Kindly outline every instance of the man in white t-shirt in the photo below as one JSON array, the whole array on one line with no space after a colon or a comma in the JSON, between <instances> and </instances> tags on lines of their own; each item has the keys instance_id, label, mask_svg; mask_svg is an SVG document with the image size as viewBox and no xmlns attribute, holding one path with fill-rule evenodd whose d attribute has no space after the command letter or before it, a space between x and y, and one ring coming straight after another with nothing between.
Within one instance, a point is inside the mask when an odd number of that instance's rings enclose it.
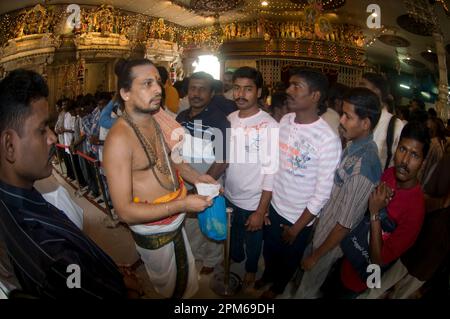
<instances>
[{"instance_id":1,"label":"man in white t-shirt","mask_svg":"<svg viewBox=\"0 0 450 319\"><path fill-rule=\"evenodd\" d=\"M298 267L305 248L309 240L313 222L329 199L333 182L334 173L339 161L341 153L341 143L339 138L332 129L318 114L319 106L324 103L328 82L326 77L320 72L310 69L292 69L290 75L289 86L287 90L289 110L293 112L287 114L280 120L279 149L279 168L274 177L271 203L269 213L269 224L264 227L264 245L263 254L265 262L265 270L262 278L255 283L255 288L259 289L271 282L270 288L263 293L261 298L273 298L284 292L286 286Z\"/></svg>"},{"instance_id":2,"label":"man in white t-shirt","mask_svg":"<svg viewBox=\"0 0 450 319\"><path fill-rule=\"evenodd\" d=\"M261 73L252 67L242 67L233 72L233 90L234 98L239 110L229 114L228 119L231 125L230 154L230 161L225 174L225 195L229 206L234 208L232 219L231 234L231 258L236 262L241 262L246 259L245 266L246 273L244 279L244 287L248 287L254 283L262 247L263 235L262 229L267 210L271 197L273 177L278 165L278 123L267 113L261 110L258 105L258 99L261 94L263 79Z\"/></svg>"},{"instance_id":3,"label":"man in white t-shirt","mask_svg":"<svg viewBox=\"0 0 450 319\"><path fill-rule=\"evenodd\" d=\"M393 154L395 154L399 140L401 132L405 124L398 118L392 118L393 114L389 112L386 104L389 94L389 90L387 80L379 74L373 73L364 73L358 86L366 87L378 95L382 107L380 119L374 131L374 140L377 145L380 160L383 170L393 166Z\"/></svg>"}]
</instances>

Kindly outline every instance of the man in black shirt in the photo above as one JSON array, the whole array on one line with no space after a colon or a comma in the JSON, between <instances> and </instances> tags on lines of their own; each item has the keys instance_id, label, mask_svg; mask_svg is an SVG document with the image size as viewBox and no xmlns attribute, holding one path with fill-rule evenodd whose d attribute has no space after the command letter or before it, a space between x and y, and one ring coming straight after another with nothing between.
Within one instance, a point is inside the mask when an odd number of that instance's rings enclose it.
<instances>
[{"instance_id":1,"label":"man in black shirt","mask_svg":"<svg viewBox=\"0 0 450 319\"><path fill-rule=\"evenodd\" d=\"M208 174L218 180L226 169L227 147L227 129L230 128L230 124L225 115L218 106L213 104L214 92L213 84L214 80L211 75L204 72L196 72L190 77L188 89L188 95L190 108L180 113L176 119L186 130L182 153L184 160L199 172ZM185 227L195 258L203 261L203 267L200 273L205 274L211 273L216 265L222 260L222 245L207 238L201 233L196 218L187 218L185 222Z\"/></svg>"},{"instance_id":2,"label":"man in black shirt","mask_svg":"<svg viewBox=\"0 0 450 319\"><path fill-rule=\"evenodd\" d=\"M51 161L55 152L56 137L49 127L48 96L48 88L43 78L35 72L19 69L12 72L0 82L0 237L3 241L3 250L0 266L7 265L4 269L12 270L24 293L40 298L89 298L93 299L124 298L127 293L123 278L113 260L107 255L58 209L46 201L33 186L35 181L51 176L52 168Z\"/></svg>"}]
</instances>

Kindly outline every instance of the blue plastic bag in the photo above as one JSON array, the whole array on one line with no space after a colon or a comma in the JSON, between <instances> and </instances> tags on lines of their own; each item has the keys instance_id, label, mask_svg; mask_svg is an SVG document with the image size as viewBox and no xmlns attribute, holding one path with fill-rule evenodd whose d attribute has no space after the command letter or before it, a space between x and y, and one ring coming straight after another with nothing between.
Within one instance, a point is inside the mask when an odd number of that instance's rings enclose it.
<instances>
[{"instance_id":1,"label":"blue plastic bag","mask_svg":"<svg viewBox=\"0 0 450 319\"><path fill-rule=\"evenodd\" d=\"M218 196L213 199L213 205L209 207L202 212L198 214L198 220L200 229L204 235L213 240L217 241L221 241L226 239L227 233L227 224L226 207L225 200L223 196Z\"/></svg>"}]
</instances>

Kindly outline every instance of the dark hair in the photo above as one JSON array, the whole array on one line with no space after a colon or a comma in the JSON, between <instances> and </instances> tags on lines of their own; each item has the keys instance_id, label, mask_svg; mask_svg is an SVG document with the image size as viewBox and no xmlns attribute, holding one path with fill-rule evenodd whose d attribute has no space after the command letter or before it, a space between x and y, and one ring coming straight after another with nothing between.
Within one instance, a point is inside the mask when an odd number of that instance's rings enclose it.
<instances>
[{"instance_id":1,"label":"dark hair","mask_svg":"<svg viewBox=\"0 0 450 319\"><path fill-rule=\"evenodd\" d=\"M98 92L96 95L96 101L97 103L102 100L105 100L109 102L110 101L112 97L111 97L110 93L106 92Z\"/></svg>"},{"instance_id":2,"label":"dark hair","mask_svg":"<svg viewBox=\"0 0 450 319\"><path fill-rule=\"evenodd\" d=\"M418 109L420 110L415 110L411 112L410 111L409 121L416 121L421 123L425 123L428 119L429 118L429 114L424 110Z\"/></svg>"},{"instance_id":3,"label":"dark hair","mask_svg":"<svg viewBox=\"0 0 450 319\"><path fill-rule=\"evenodd\" d=\"M232 71L227 71L223 73L225 74L223 75L233 75L234 72Z\"/></svg>"},{"instance_id":4,"label":"dark hair","mask_svg":"<svg viewBox=\"0 0 450 319\"><path fill-rule=\"evenodd\" d=\"M405 105L398 107L398 110L406 121L410 121L410 112L408 106L403 106Z\"/></svg>"},{"instance_id":5,"label":"dark hair","mask_svg":"<svg viewBox=\"0 0 450 319\"><path fill-rule=\"evenodd\" d=\"M410 101L412 102L416 102L419 108L419 110L425 110L425 104L421 99L415 98Z\"/></svg>"},{"instance_id":6,"label":"dark hair","mask_svg":"<svg viewBox=\"0 0 450 319\"><path fill-rule=\"evenodd\" d=\"M153 62L147 59L119 59L115 66L115 73L118 77L117 84L117 89L118 93L122 89L129 91L132 85L134 78L132 72L133 67L143 65L152 65L154 66ZM118 98L121 103L124 102L120 94L118 94Z\"/></svg>"},{"instance_id":7,"label":"dark hair","mask_svg":"<svg viewBox=\"0 0 450 319\"><path fill-rule=\"evenodd\" d=\"M218 94L222 94L224 89L223 82L219 80L214 80L213 83L213 88L215 93Z\"/></svg>"},{"instance_id":8,"label":"dark hair","mask_svg":"<svg viewBox=\"0 0 450 319\"><path fill-rule=\"evenodd\" d=\"M86 105L95 105L95 100L94 96L90 93L89 93L85 95L83 99L83 104Z\"/></svg>"},{"instance_id":9,"label":"dark hair","mask_svg":"<svg viewBox=\"0 0 450 319\"><path fill-rule=\"evenodd\" d=\"M369 73L363 73L362 78L367 80L368 81L376 87L377 87L381 94L381 102L386 102L388 98L389 94L389 88L388 84L387 79L380 74L368 72Z\"/></svg>"},{"instance_id":10,"label":"dark hair","mask_svg":"<svg viewBox=\"0 0 450 319\"><path fill-rule=\"evenodd\" d=\"M173 85L173 86L177 91L180 98L183 98L184 96L182 91L183 83L182 81L176 81Z\"/></svg>"},{"instance_id":11,"label":"dark hair","mask_svg":"<svg viewBox=\"0 0 450 319\"><path fill-rule=\"evenodd\" d=\"M88 94L86 95L85 95L81 102L82 105L80 105L86 109L84 110L88 110L90 108L91 113L92 111L96 105L96 101L93 95L92 94Z\"/></svg>"},{"instance_id":12,"label":"dark hair","mask_svg":"<svg viewBox=\"0 0 450 319\"><path fill-rule=\"evenodd\" d=\"M283 92L283 93L285 92L287 88L285 83L283 82L277 82L276 84L275 82L274 88L274 92Z\"/></svg>"},{"instance_id":13,"label":"dark hair","mask_svg":"<svg viewBox=\"0 0 450 319\"><path fill-rule=\"evenodd\" d=\"M446 144L446 129L444 123L440 118L435 117L431 117L427 120L432 121L435 126L435 133L437 138L445 144ZM430 136L433 137L435 136L431 136L431 132L430 131Z\"/></svg>"},{"instance_id":14,"label":"dark hair","mask_svg":"<svg viewBox=\"0 0 450 319\"><path fill-rule=\"evenodd\" d=\"M430 118L437 118L437 113L435 109L433 108L429 108L427 112L428 112Z\"/></svg>"},{"instance_id":15,"label":"dark hair","mask_svg":"<svg viewBox=\"0 0 450 319\"><path fill-rule=\"evenodd\" d=\"M47 84L41 75L33 71L22 69L16 69L8 74L0 83L0 133L9 128L12 128L17 131L19 135L21 134L25 119L29 116L31 111L30 104L33 102L42 98L47 98L49 93Z\"/></svg>"},{"instance_id":16,"label":"dark hair","mask_svg":"<svg viewBox=\"0 0 450 319\"><path fill-rule=\"evenodd\" d=\"M75 101L72 99L66 98L65 100L67 103L66 110L67 112L71 112L75 110L76 105Z\"/></svg>"},{"instance_id":17,"label":"dark hair","mask_svg":"<svg viewBox=\"0 0 450 319\"><path fill-rule=\"evenodd\" d=\"M358 87L350 89L343 98L344 101L353 105L354 106L354 110L357 115L361 119L369 118L371 125L371 131L375 128L380 118L381 114L380 100L376 94L370 90L366 88L362 87Z\"/></svg>"},{"instance_id":18,"label":"dark hair","mask_svg":"<svg viewBox=\"0 0 450 319\"><path fill-rule=\"evenodd\" d=\"M413 121L407 123L404 127L402 131L400 136L400 140L403 138L413 139L423 144L423 148L422 150L423 154L423 158L426 158L430 147L430 138L429 134L428 129L422 122Z\"/></svg>"},{"instance_id":19,"label":"dark hair","mask_svg":"<svg viewBox=\"0 0 450 319\"><path fill-rule=\"evenodd\" d=\"M254 84L256 85L257 89L262 88L263 84L263 78L260 72L254 68L246 66L237 69L233 74L233 79L232 77L233 82L238 78L247 78L253 80Z\"/></svg>"},{"instance_id":20,"label":"dark hair","mask_svg":"<svg viewBox=\"0 0 450 319\"><path fill-rule=\"evenodd\" d=\"M286 105L287 95L285 92L277 92L273 94L271 100L271 107L272 109L276 108L280 108Z\"/></svg>"},{"instance_id":21,"label":"dark hair","mask_svg":"<svg viewBox=\"0 0 450 319\"><path fill-rule=\"evenodd\" d=\"M188 92L189 82L190 77L189 79L189 77L185 77L184 79L183 77L182 83L182 87L183 95L186 96Z\"/></svg>"},{"instance_id":22,"label":"dark hair","mask_svg":"<svg viewBox=\"0 0 450 319\"><path fill-rule=\"evenodd\" d=\"M325 101L327 97L327 92L329 84L327 77L321 72L311 68L294 68L290 70L290 77L297 76L303 78L307 83L309 87L309 91L311 92L315 91L319 91L320 95L320 99L318 104L319 110L319 114L325 113L326 109Z\"/></svg>"},{"instance_id":23,"label":"dark hair","mask_svg":"<svg viewBox=\"0 0 450 319\"><path fill-rule=\"evenodd\" d=\"M327 106L332 109L338 112L341 117L342 114L342 102L344 98L345 95L349 89L349 87L343 84L339 83L336 82L330 86L327 96ZM341 103L340 108L337 107L337 100L341 101Z\"/></svg>"},{"instance_id":24,"label":"dark hair","mask_svg":"<svg viewBox=\"0 0 450 319\"><path fill-rule=\"evenodd\" d=\"M161 83L164 85L165 85L169 77L169 75L167 69L163 66L157 66L158 71L161 79Z\"/></svg>"},{"instance_id":25,"label":"dark hair","mask_svg":"<svg viewBox=\"0 0 450 319\"><path fill-rule=\"evenodd\" d=\"M343 100L346 94L349 89L349 87L343 84L339 83L336 82L330 86L327 96L329 103L331 103L333 107L336 99Z\"/></svg>"},{"instance_id":26,"label":"dark hair","mask_svg":"<svg viewBox=\"0 0 450 319\"><path fill-rule=\"evenodd\" d=\"M55 102L55 106L56 110L57 108L61 108L62 107L62 103L63 99L61 98L59 99Z\"/></svg>"},{"instance_id":27,"label":"dark hair","mask_svg":"<svg viewBox=\"0 0 450 319\"><path fill-rule=\"evenodd\" d=\"M261 95L259 99L260 99L265 101L269 95L270 93L269 89L266 85L262 86L261 91Z\"/></svg>"},{"instance_id":28,"label":"dark hair","mask_svg":"<svg viewBox=\"0 0 450 319\"><path fill-rule=\"evenodd\" d=\"M173 86L177 91L179 95L180 98L182 98L186 96L187 94L189 78L187 77L186 77L181 81L176 81Z\"/></svg>"},{"instance_id":29,"label":"dark hair","mask_svg":"<svg viewBox=\"0 0 450 319\"><path fill-rule=\"evenodd\" d=\"M211 91L215 90L214 89L214 78L209 74L205 72L201 71L200 72L196 72L191 75L189 81L192 80L206 80L209 86Z\"/></svg>"}]
</instances>

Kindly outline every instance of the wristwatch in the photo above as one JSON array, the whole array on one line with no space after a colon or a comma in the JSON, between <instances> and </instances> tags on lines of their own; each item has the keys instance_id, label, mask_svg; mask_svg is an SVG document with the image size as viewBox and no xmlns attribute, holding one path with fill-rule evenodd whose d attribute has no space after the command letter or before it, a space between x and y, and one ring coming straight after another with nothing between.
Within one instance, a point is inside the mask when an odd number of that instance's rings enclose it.
<instances>
[{"instance_id":1,"label":"wristwatch","mask_svg":"<svg viewBox=\"0 0 450 319\"><path fill-rule=\"evenodd\" d=\"M371 214L370 219L371 223L372 222L379 220L379 213L374 213L376 214Z\"/></svg>"}]
</instances>

